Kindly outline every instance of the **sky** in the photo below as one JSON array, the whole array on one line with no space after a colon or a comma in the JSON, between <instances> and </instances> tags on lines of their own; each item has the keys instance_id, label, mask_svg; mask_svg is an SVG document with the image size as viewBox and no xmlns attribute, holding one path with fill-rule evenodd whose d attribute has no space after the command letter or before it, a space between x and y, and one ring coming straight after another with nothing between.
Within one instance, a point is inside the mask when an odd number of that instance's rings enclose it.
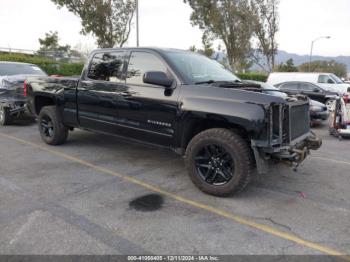
<instances>
[{"instance_id":1,"label":"sky","mask_svg":"<svg viewBox=\"0 0 350 262\"><path fill-rule=\"evenodd\" d=\"M314 54L328 56L350 55L350 36L349 32L350 26L350 0L281 0L279 11L280 17L280 30L277 36L279 49L292 53L303 54L309 54L312 39L322 36L331 36L331 38L317 41L314 46ZM38 38L44 36L47 31L58 31L61 45L68 44L81 50L88 51L96 47L93 36L84 36L80 34L81 26L79 18L64 8L59 10L50 0L0 0L0 48L39 49ZM190 20L191 8L181 0L139 0L140 8L140 46L147 46L170 47L186 49L195 44L200 49L202 32L196 27L192 27ZM127 46L136 46L135 22Z\"/></svg>"}]
</instances>

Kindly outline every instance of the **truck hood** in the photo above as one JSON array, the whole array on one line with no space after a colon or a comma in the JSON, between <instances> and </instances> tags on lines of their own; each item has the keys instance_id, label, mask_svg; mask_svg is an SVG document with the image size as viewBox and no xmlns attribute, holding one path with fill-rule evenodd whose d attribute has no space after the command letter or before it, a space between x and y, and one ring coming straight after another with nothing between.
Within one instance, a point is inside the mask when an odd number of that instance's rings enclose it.
<instances>
[{"instance_id":1,"label":"truck hood","mask_svg":"<svg viewBox=\"0 0 350 262\"><path fill-rule=\"evenodd\" d=\"M193 99L208 100L208 101L213 100L225 102L229 102L230 101L238 103L246 103L264 105L268 106L273 103L287 103L285 97L273 95L268 93L262 88L257 88L253 89L247 88L231 88L219 87L207 85L188 85L185 89L188 97L192 97Z\"/></svg>"}]
</instances>

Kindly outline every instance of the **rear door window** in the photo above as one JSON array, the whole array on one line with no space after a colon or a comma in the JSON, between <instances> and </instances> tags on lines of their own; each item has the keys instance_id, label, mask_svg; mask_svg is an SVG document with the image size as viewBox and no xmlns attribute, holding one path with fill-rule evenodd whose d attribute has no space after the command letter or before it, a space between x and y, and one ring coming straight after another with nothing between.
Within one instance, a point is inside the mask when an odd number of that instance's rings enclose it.
<instances>
[{"instance_id":1,"label":"rear door window","mask_svg":"<svg viewBox=\"0 0 350 262\"><path fill-rule=\"evenodd\" d=\"M107 53L99 53L95 55L91 61L90 66L88 72L88 78L94 80L99 80L111 82L120 82L124 80L123 74L124 62L124 52L109 52Z\"/></svg>"}]
</instances>

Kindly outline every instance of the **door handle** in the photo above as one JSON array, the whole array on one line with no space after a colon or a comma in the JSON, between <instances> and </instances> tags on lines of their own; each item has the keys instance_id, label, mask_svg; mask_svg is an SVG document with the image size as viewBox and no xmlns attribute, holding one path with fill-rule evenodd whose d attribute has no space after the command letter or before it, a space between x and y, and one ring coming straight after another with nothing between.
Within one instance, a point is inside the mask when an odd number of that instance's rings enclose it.
<instances>
[{"instance_id":1,"label":"door handle","mask_svg":"<svg viewBox=\"0 0 350 262\"><path fill-rule=\"evenodd\" d=\"M91 81L83 81L82 83L83 89L85 89L93 86L93 82Z\"/></svg>"}]
</instances>

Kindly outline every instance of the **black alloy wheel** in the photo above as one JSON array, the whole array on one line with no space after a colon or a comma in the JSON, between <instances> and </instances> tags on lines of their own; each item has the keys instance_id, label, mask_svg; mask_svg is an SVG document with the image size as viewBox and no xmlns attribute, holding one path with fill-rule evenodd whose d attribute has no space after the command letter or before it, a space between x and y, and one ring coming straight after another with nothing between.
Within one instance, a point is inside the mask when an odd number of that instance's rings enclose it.
<instances>
[{"instance_id":1,"label":"black alloy wheel","mask_svg":"<svg viewBox=\"0 0 350 262\"><path fill-rule=\"evenodd\" d=\"M234 175L234 161L231 155L226 149L221 146L214 144L208 144L198 151L198 152L194 159L195 161L196 169L200 177L208 184L218 186L223 185L227 183L231 180Z\"/></svg>"},{"instance_id":2,"label":"black alloy wheel","mask_svg":"<svg viewBox=\"0 0 350 262\"><path fill-rule=\"evenodd\" d=\"M39 125L39 131L42 138L47 144L52 145L60 145L64 143L67 139L69 130L67 126L64 125L60 110L55 106L46 106L41 109L38 119Z\"/></svg>"},{"instance_id":3,"label":"black alloy wheel","mask_svg":"<svg viewBox=\"0 0 350 262\"><path fill-rule=\"evenodd\" d=\"M193 183L201 190L206 193L217 196L228 196L242 191L249 183L255 168L255 164L252 150L251 150L247 141L233 131L225 128L215 128L202 131L193 137L186 148L185 158L185 162L188 173Z\"/></svg>"}]
</instances>

